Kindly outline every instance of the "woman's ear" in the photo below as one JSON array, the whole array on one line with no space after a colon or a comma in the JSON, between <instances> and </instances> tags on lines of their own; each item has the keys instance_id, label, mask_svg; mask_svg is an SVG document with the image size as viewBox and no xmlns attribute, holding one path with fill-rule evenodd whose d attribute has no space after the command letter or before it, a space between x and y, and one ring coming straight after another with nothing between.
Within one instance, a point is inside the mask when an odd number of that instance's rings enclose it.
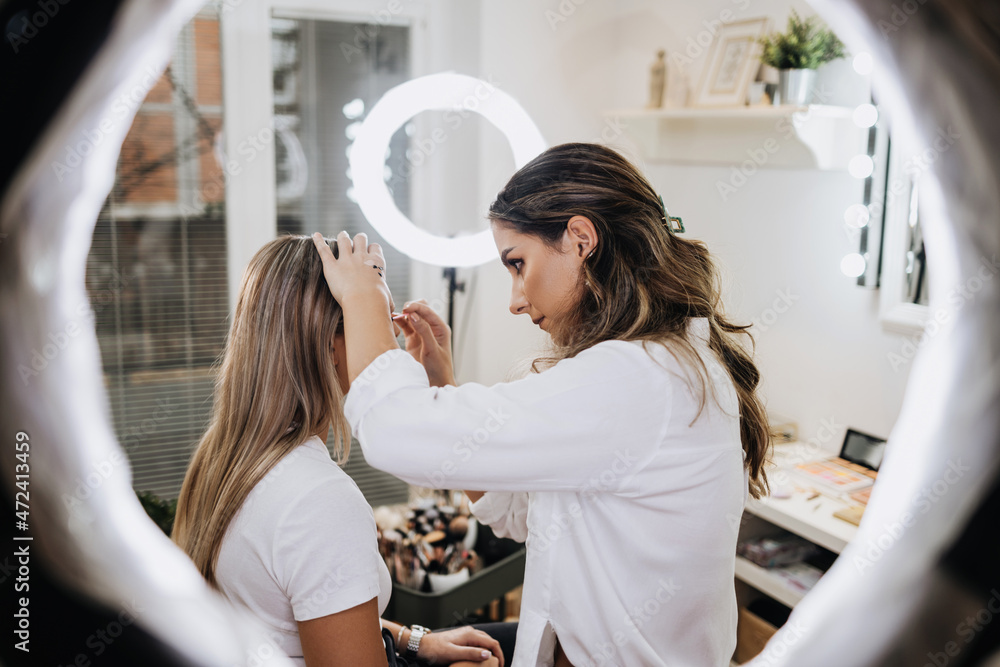
<instances>
[{"instance_id":1,"label":"woman's ear","mask_svg":"<svg viewBox=\"0 0 1000 667\"><path fill-rule=\"evenodd\" d=\"M581 215L575 215L567 222L566 239L571 244L571 252L582 261L589 257L596 248L598 243L598 237L596 228L590 219Z\"/></svg>"}]
</instances>

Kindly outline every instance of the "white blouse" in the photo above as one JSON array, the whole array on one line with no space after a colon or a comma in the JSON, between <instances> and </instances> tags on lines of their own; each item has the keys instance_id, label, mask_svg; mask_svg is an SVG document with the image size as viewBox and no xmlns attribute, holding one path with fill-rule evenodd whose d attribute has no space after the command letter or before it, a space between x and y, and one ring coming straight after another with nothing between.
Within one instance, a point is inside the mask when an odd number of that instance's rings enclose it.
<instances>
[{"instance_id":1,"label":"white blouse","mask_svg":"<svg viewBox=\"0 0 1000 667\"><path fill-rule=\"evenodd\" d=\"M498 533L528 543L525 578L514 666L553 665L556 637L573 665L727 666L735 648L737 611L734 583L736 537L748 487L740 436L738 400L729 375L708 346L708 321L699 317L690 321L687 335L708 367L711 392L699 416L698 384L693 373L661 345L636 342L604 341L542 372L489 387L475 383L431 389L424 368L403 350L388 350L373 361L352 386L345 403L345 413L369 463L416 485L488 491L472 510Z\"/></svg>"}]
</instances>

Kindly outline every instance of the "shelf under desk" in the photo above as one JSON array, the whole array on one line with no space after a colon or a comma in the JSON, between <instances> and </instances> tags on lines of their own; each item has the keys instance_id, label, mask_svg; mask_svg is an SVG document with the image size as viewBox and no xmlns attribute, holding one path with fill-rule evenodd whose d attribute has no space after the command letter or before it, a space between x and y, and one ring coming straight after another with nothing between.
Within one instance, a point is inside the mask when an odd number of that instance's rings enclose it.
<instances>
[{"instance_id":1,"label":"shelf under desk","mask_svg":"<svg viewBox=\"0 0 1000 667\"><path fill-rule=\"evenodd\" d=\"M810 492L794 492L790 498L764 498L757 500L751 499L747 504L746 511L784 529L796 534L839 555L856 533L857 527L832 515L835 511L848 507L848 503L821 495L809 501Z\"/></svg>"}]
</instances>

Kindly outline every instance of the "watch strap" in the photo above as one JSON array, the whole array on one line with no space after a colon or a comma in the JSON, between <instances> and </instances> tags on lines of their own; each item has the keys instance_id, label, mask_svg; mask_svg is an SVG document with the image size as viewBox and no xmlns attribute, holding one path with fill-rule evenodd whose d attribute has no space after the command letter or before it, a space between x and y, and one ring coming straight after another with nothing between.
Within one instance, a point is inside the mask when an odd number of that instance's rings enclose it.
<instances>
[{"instance_id":1,"label":"watch strap","mask_svg":"<svg viewBox=\"0 0 1000 667\"><path fill-rule=\"evenodd\" d=\"M407 653L416 656L418 652L420 643L424 635L428 634L430 631L428 628L415 624L411 626L411 631L406 648Z\"/></svg>"}]
</instances>

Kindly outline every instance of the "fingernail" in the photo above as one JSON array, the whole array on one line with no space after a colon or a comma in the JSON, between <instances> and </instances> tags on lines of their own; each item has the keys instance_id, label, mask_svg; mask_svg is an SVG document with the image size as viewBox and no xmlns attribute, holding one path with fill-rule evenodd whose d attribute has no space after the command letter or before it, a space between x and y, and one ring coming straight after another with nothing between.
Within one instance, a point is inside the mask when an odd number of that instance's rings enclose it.
<instances>
[{"instance_id":1,"label":"fingernail","mask_svg":"<svg viewBox=\"0 0 1000 667\"><path fill-rule=\"evenodd\" d=\"M481 657L485 659L490 657L491 653L489 651L483 650L481 653Z\"/></svg>"},{"instance_id":2,"label":"fingernail","mask_svg":"<svg viewBox=\"0 0 1000 667\"><path fill-rule=\"evenodd\" d=\"M415 313L410 313L409 316L414 322L419 322L420 320L419 316L414 312Z\"/></svg>"}]
</instances>

